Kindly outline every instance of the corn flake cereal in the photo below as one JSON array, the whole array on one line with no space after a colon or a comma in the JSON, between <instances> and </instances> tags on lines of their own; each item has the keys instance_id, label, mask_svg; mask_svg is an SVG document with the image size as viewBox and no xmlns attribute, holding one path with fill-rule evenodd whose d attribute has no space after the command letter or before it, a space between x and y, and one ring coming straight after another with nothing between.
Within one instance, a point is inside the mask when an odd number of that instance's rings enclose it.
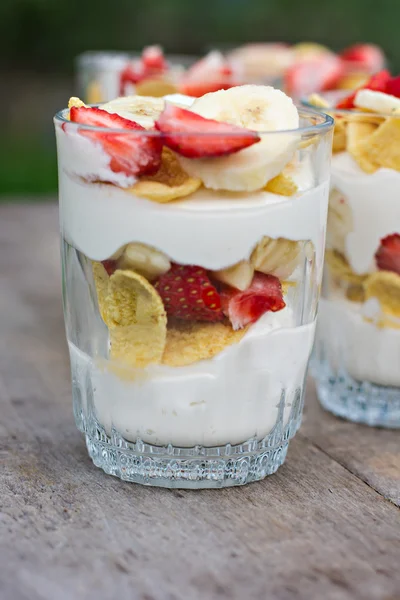
<instances>
[{"instance_id":1,"label":"corn flake cereal","mask_svg":"<svg viewBox=\"0 0 400 600\"><path fill-rule=\"evenodd\" d=\"M130 270L116 270L109 279L108 291L105 301L106 306L104 319L110 330L111 357L134 367L143 367L150 363L160 362L165 348L167 319L162 300L156 290L145 278Z\"/></svg>"},{"instance_id":2,"label":"corn flake cereal","mask_svg":"<svg viewBox=\"0 0 400 600\"><path fill-rule=\"evenodd\" d=\"M336 250L326 250L325 257L330 270L332 275L339 280L353 284L359 285L363 283L368 275L360 275L353 272L345 257L341 253Z\"/></svg>"},{"instance_id":3,"label":"corn flake cereal","mask_svg":"<svg viewBox=\"0 0 400 600\"><path fill-rule=\"evenodd\" d=\"M284 196L292 196L297 192L298 188L293 179L283 173L281 173L269 181L265 187L265 190L270 192Z\"/></svg>"},{"instance_id":4,"label":"corn flake cereal","mask_svg":"<svg viewBox=\"0 0 400 600\"><path fill-rule=\"evenodd\" d=\"M332 146L333 153L344 151L346 148L347 139L346 124L344 120L340 118L336 118L335 123L333 137L333 148Z\"/></svg>"},{"instance_id":5,"label":"corn flake cereal","mask_svg":"<svg viewBox=\"0 0 400 600\"><path fill-rule=\"evenodd\" d=\"M379 301L383 311L388 314L396 317L400 317L400 275L389 271L379 271L370 275L369 275L364 284L365 294L366 299L373 298L377 298Z\"/></svg>"},{"instance_id":6,"label":"corn flake cereal","mask_svg":"<svg viewBox=\"0 0 400 600\"><path fill-rule=\"evenodd\" d=\"M190 195L201 187L201 179L188 176L182 168L174 153L169 149L164 147L162 155L162 163L158 172L154 175L142 177L130 190L135 195L149 199L159 203L165 203Z\"/></svg>"},{"instance_id":7,"label":"corn flake cereal","mask_svg":"<svg viewBox=\"0 0 400 600\"><path fill-rule=\"evenodd\" d=\"M194 323L179 321L169 323L167 337L162 363L166 365L175 367L188 365L200 360L208 359L212 358L230 345L237 343L242 339L248 329L246 328L236 331L233 330L230 324L222 323L212 323L200 322Z\"/></svg>"},{"instance_id":8,"label":"corn flake cereal","mask_svg":"<svg viewBox=\"0 0 400 600\"><path fill-rule=\"evenodd\" d=\"M397 110L398 118L393 117L389 118L375 130L368 140L368 144L365 150L369 158L369 160L380 167L388 168L400 171L400 114Z\"/></svg>"},{"instance_id":9,"label":"corn flake cereal","mask_svg":"<svg viewBox=\"0 0 400 600\"><path fill-rule=\"evenodd\" d=\"M68 103L68 107L69 109L73 107L79 108L82 107L86 107L85 103L83 101L76 97L71 97Z\"/></svg>"},{"instance_id":10,"label":"corn flake cereal","mask_svg":"<svg viewBox=\"0 0 400 600\"><path fill-rule=\"evenodd\" d=\"M106 299L108 291L109 280L109 276L106 270L101 262L92 261L93 276L95 284L97 295L99 310L102 318L105 322L106 319Z\"/></svg>"}]
</instances>

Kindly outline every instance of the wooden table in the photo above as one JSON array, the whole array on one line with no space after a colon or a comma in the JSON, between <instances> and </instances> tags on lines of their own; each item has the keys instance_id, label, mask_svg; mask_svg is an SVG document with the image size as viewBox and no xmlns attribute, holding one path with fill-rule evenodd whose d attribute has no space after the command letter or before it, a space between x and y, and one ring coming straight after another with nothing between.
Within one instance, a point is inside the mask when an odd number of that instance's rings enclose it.
<instances>
[{"instance_id":1,"label":"wooden table","mask_svg":"<svg viewBox=\"0 0 400 600\"><path fill-rule=\"evenodd\" d=\"M310 385L302 430L291 443L286 464L267 480L240 488L194 492L149 488L122 482L96 469L88 458L82 436L75 428L72 415L69 366L62 318L56 205L52 204L0 206L0 565L0 599L15 600L109 600L116 598L150 600L232 599L391 600L400 598L400 433L354 425L337 419L321 410Z\"/></svg>"}]
</instances>

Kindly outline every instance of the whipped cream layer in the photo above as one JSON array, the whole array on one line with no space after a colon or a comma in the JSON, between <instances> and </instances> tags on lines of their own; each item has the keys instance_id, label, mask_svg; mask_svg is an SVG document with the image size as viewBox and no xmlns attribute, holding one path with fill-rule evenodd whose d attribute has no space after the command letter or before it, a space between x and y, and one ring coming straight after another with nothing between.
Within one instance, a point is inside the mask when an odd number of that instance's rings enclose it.
<instances>
[{"instance_id":1,"label":"whipped cream layer","mask_svg":"<svg viewBox=\"0 0 400 600\"><path fill-rule=\"evenodd\" d=\"M366 174L346 151L332 156L331 186L341 192L345 197L351 209L353 218L353 231L347 235L345 244L346 256L353 271L358 274L362 274L376 270L374 256L380 244L380 239L400 230L400 173L394 170L383 168L372 174Z\"/></svg>"},{"instance_id":2,"label":"whipped cream layer","mask_svg":"<svg viewBox=\"0 0 400 600\"><path fill-rule=\"evenodd\" d=\"M322 254L328 198L328 182L307 191L302 191L300 185L312 185L312 178L307 165L291 174L301 190L291 198L263 191L249 193L219 192L202 188L186 199L172 203L162 204L134 196L131 192L112 185L82 181L82 177L93 179L94 159L90 156L85 163L84 152L80 152L78 161L69 134L56 126L59 158L59 189L62 236L73 246L93 260L103 260L108 258L124 245L133 241L145 243L161 250L174 261L183 264L196 264L212 270L224 268L249 257L256 243L265 235L275 238L284 237L293 240L312 240L316 249L317 269L322 268ZM96 147L103 172L107 169L101 148ZM120 185L127 185L127 177L118 175ZM83 139L82 148L88 140L82 136L74 135Z\"/></svg>"},{"instance_id":3,"label":"whipped cream layer","mask_svg":"<svg viewBox=\"0 0 400 600\"><path fill-rule=\"evenodd\" d=\"M328 300L324 298L320 299L317 335L318 341L323 343L324 351L331 365L335 369L344 368L354 380L367 381L380 385L400 387L400 329L378 327L374 324L365 320L368 315L368 306L348 301L337 293Z\"/></svg>"},{"instance_id":4,"label":"whipped cream layer","mask_svg":"<svg viewBox=\"0 0 400 600\"><path fill-rule=\"evenodd\" d=\"M196 445L213 446L242 443L251 438L262 439L272 430L283 409L283 424L288 423L294 399L303 388L306 369L314 338L315 323L296 327L292 310L286 308L277 313L267 313L253 326L238 344L230 346L212 359L200 361L188 366L174 368L163 366L150 367L145 375L136 381L127 381L108 370L106 360L100 365L70 343L70 352L73 371L83 380L77 382L85 393L88 374L92 381L93 400L97 418L109 435L113 426L127 439L133 441L139 438L146 443L190 447Z\"/></svg>"}]
</instances>

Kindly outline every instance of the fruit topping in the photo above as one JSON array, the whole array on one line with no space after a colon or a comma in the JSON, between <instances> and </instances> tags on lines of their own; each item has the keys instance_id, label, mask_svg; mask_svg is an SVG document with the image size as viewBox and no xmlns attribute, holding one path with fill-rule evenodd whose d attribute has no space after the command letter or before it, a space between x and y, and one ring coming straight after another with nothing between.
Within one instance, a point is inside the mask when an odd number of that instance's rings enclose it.
<instances>
[{"instance_id":1,"label":"fruit topping","mask_svg":"<svg viewBox=\"0 0 400 600\"><path fill-rule=\"evenodd\" d=\"M223 312L229 319L234 330L241 329L247 325L255 322L265 313L269 311L275 312L284 308L285 304L283 297L281 284L278 278L274 276L261 273L256 273L250 286L247 290L243 291L238 290L229 286L224 286L221 291L221 303Z\"/></svg>"},{"instance_id":2,"label":"fruit topping","mask_svg":"<svg viewBox=\"0 0 400 600\"><path fill-rule=\"evenodd\" d=\"M328 90L334 88L343 72L342 65L340 59L333 54L326 53L316 57L296 62L285 71L285 87L288 94L295 97L310 94L318 90Z\"/></svg>"},{"instance_id":3,"label":"fruit topping","mask_svg":"<svg viewBox=\"0 0 400 600\"><path fill-rule=\"evenodd\" d=\"M173 263L171 269L166 273L160 277L155 286L163 301L168 316L186 320L199 321L219 321L223 319L223 314L221 308L221 300L218 292L211 282L205 268L190 265L184 266Z\"/></svg>"},{"instance_id":4,"label":"fruit topping","mask_svg":"<svg viewBox=\"0 0 400 600\"><path fill-rule=\"evenodd\" d=\"M108 259L101 262L108 275L110 276L113 274L117 267L117 262L116 260Z\"/></svg>"},{"instance_id":5,"label":"fruit topping","mask_svg":"<svg viewBox=\"0 0 400 600\"><path fill-rule=\"evenodd\" d=\"M385 237L381 240L380 245L375 255L376 263L379 270L392 271L400 275L400 233L395 233Z\"/></svg>"},{"instance_id":6,"label":"fruit topping","mask_svg":"<svg viewBox=\"0 0 400 600\"><path fill-rule=\"evenodd\" d=\"M394 77L390 78L388 82L387 81L386 90L385 88L386 93L396 97L400 99L400 76L396 76L398 77Z\"/></svg>"},{"instance_id":7,"label":"fruit topping","mask_svg":"<svg viewBox=\"0 0 400 600\"><path fill-rule=\"evenodd\" d=\"M382 92L386 92L386 87L388 83L391 78L390 73L386 70L382 70L369 78L369 80L362 86L341 100L337 103L336 107L340 109L351 109L355 107L354 102L357 94L360 89L365 89Z\"/></svg>"},{"instance_id":8,"label":"fruit topping","mask_svg":"<svg viewBox=\"0 0 400 600\"><path fill-rule=\"evenodd\" d=\"M232 154L250 146L259 141L260 137L254 132L238 126L205 118L195 113L168 103L167 106L155 123L155 128L162 132L164 144L181 155L190 158L216 157Z\"/></svg>"},{"instance_id":9,"label":"fruit topping","mask_svg":"<svg viewBox=\"0 0 400 600\"><path fill-rule=\"evenodd\" d=\"M133 121L97 108L78 107L72 106L70 110L70 120L76 123L92 126L125 130L124 132L92 131L88 129L80 128L79 133L101 144L105 151L110 157L110 167L113 172L137 176L145 174L151 174L157 171L161 162L162 141L160 136L156 134L148 135L142 126ZM142 130L144 134L140 135Z\"/></svg>"},{"instance_id":10,"label":"fruit topping","mask_svg":"<svg viewBox=\"0 0 400 600\"><path fill-rule=\"evenodd\" d=\"M129 269L134 271L151 281L159 277L170 269L171 264L167 256L162 252L148 245L140 243L134 242L128 244L125 248L123 253L118 262L118 268Z\"/></svg>"},{"instance_id":11,"label":"fruit topping","mask_svg":"<svg viewBox=\"0 0 400 600\"><path fill-rule=\"evenodd\" d=\"M180 88L181 93L191 96L199 97L207 93L214 92L223 89L228 89L238 84L233 68L229 61L218 51L213 51L193 65L187 72L181 81Z\"/></svg>"},{"instance_id":12,"label":"fruit topping","mask_svg":"<svg viewBox=\"0 0 400 600\"><path fill-rule=\"evenodd\" d=\"M144 48L140 59L129 63L123 70L120 75L120 95L125 95L127 91L128 84L135 85L144 80L157 77L164 74L168 69L168 65L163 54L162 48L158 46L151 46Z\"/></svg>"},{"instance_id":13,"label":"fruit topping","mask_svg":"<svg viewBox=\"0 0 400 600\"><path fill-rule=\"evenodd\" d=\"M371 44L355 44L348 48L347 48L340 53L340 57L345 64L352 70L359 70L367 72L366 73L379 71L383 66L385 62L385 58L383 52L378 46Z\"/></svg>"},{"instance_id":14,"label":"fruit topping","mask_svg":"<svg viewBox=\"0 0 400 600\"><path fill-rule=\"evenodd\" d=\"M254 273L254 268L248 260L243 260L230 267L216 271L212 273L213 277L219 281L237 289L243 291L249 287L253 279Z\"/></svg>"}]
</instances>

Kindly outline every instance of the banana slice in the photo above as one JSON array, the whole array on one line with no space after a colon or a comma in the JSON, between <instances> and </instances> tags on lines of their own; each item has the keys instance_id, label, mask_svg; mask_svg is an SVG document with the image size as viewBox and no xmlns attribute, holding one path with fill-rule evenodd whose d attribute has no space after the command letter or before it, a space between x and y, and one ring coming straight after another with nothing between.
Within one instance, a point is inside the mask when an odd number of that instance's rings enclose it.
<instances>
[{"instance_id":1,"label":"banana slice","mask_svg":"<svg viewBox=\"0 0 400 600\"><path fill-rule=\"evenodd\" d=\"M171 268L171 264L167 256L163 253L156 249L141 243L129 243L124 250L123 256L119 259L118 266L119 269L130 269L142 276L151 281L165 273Z\"/></svg>"},{"instance_id":2,"label":"banana slice","mask_svg":"<svg viewBox=\"0 0 400 600\"><path fill-rule=\"evenodd\" d=\"M326 242L327 248L336 250L344 255L346 248L346 241L347 235L353 230L353 217L351 208L348 202L342 193L334 187L330 192L328 214L327 237Z\"/></svg>"},{"instance_id":3,"label":"banana slice","mask_svg":"<svg viewBox=\"0 0 400 600\"><path fill-rule=\"evenodd\" d=\"M257 245L251 256L251 262L255 270L268 274L274 275L281 279L285 279L289 277L298 265L300 261L302 246L301 242L294 241L283 238L273 239L265 236Z\"/></svg>"},{"instance_id":4,"label":"banana slice","mask_svg":"<svg viewBox=\"0 0 400 600\"><path fill-rule=\"evenodd\" d=\"M101 108L111 113L115 113L125 118L135 121L147 129L152 128L156 119L157 119L163 110L165 103L163 98L158 98L143 96L127 96L118 98L102 105Z\"/></svg>"},{"instance_id":5,"label":"banana slice","mask_svg":"<svg viewBox=\"0 0 400 600\"><path fill-rule=\"evenodd\" d=\"M218 271L213 272L213 276L218 280L242 291L246 290L250 286L254 273L254 268L248 260L244 260L232 266Z\"/></svg>"},{"instance_id":6,"label":"banana slice","mask_svg":"<svg viewBox=\"0 0 400 600\"><path fill-rule=\"evenodd\" d=\"M385 114L389 114L394 111L400 108L400 99L392 95L372 90L365 89L357 92L354 102L355 106L361 108L371 110L371 111Z\"/></svg>"},{"instance_id":7,"label":"banana slice","mask_svg":"<svg viewBox=\"0 0 400 600\"><path fill-rule=\"evenodd\" d=\"M295 133L266 133L257 144L241 151L227 156L205 159L190 159L179 157L185 171L191 175L200 178L207 188L235 191L252 191L261 189L273 178L280 173L293 156L299 137ZM246 85L207 94L195 100L190 110L204 117L241 126L259 132L271 132L296 129L299 125L299 118L297 110L291 99L281 91L268 86Z\"/></svg>"}]
</instances>

